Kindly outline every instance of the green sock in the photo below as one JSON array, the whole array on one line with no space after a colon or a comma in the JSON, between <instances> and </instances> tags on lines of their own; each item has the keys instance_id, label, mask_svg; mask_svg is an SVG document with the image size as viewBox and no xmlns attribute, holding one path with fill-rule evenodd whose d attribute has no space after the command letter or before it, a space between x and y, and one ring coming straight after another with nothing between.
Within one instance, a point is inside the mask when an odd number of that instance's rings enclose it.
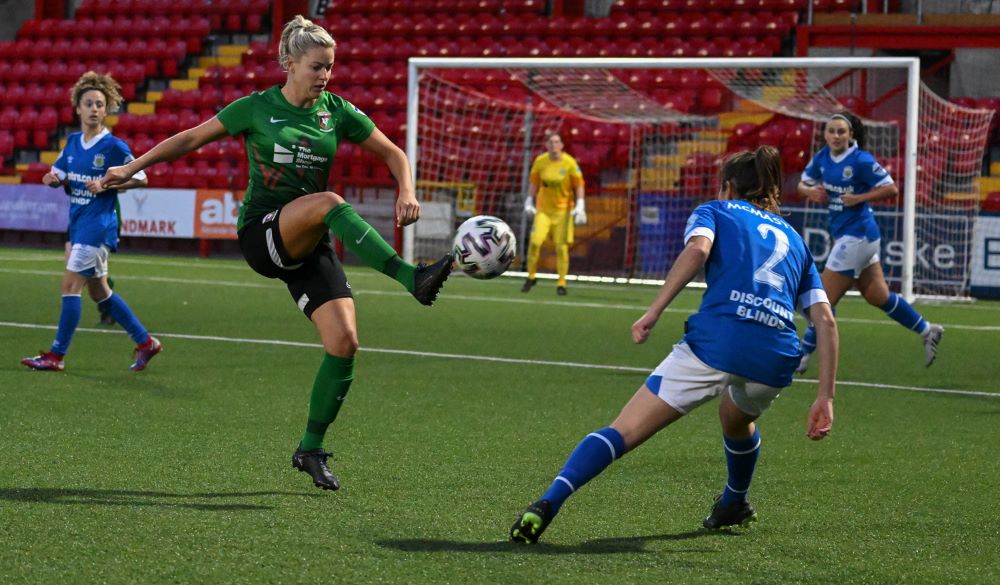
<instances>
[{"instance_id":1,"label":"green sock","mask_svg":"<svg viewBox=\"0 0 1000 585\"><path fill-rule=\"evenodd\" d=\"M345 358L326 354L317 373L311 395L307 425L300 446L304 451L322 447L323 440L328 426L335 420L353 380L354 358Z\"/></svg>"},{"instance_id":2,"label":"green sock","mask_svg":"<svg viewBox=\"0 0 1000 585\"><path fill-rule=\"evenodd\" d=\"M346 202L329 211L324 218L324 222L350 251L361 259L369 266L397 280L409 291L413 292L416 267L404 261L388 243Z\"/></svg>"}]
</instances>

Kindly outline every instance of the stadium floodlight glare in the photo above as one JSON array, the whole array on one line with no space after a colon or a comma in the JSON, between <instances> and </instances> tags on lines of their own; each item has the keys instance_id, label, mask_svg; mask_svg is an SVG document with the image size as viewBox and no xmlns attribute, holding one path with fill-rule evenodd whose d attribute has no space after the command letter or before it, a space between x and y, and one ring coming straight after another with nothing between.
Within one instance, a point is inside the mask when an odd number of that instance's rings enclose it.
<instances>
[{"instance_id":1,"label":"stadium floodlight glare","mask_svg":"<svg viewBox=\"0 0 1000 585\"><path fill-rule=\"evenodd\" d=\"M978 180L992 113L948 104L920 82L919 59L909 57L759 58L418 58L409 59L406 151L414 167L418 195L435 221L404 230L404 257L431 257L463 218L482 213L498 216L512 226L523 243L526 220L521 210L530 163L543 149L543 133L553 129L563 134L569 151L601 184L587 184L589 224L578 232L576 254L589 258L590 266L570 268L608 277L662 278L679 250L683 222L696 204L714 196L718 158L730 149L743 127L762 128L777 122L786 133L758 139L780 146L787 157L784 206L821 264L829 250L825 208L795 201L794 186L803 165L822 144L821 127L831 114L851 108L864 119L870 140L866 147L895 178L903 197L874 207L882 232L886 278L911 300L916 295L966 296L968 287L972 229L979 206Z\"/></svg>"}]
</instances>

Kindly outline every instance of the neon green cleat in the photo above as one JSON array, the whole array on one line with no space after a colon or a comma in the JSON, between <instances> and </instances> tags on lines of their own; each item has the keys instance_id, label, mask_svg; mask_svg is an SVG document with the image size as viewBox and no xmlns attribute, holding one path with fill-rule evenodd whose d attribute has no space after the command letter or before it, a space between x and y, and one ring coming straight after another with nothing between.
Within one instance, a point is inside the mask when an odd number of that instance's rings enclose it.
<instances>
[{"instance_id":1,"label":"neon green cleat","mask_svg":"<svg viewBox=\"0 0 1000 585\"><path fill-rule=\"evenodd\" d=\"M550 523L553 517L550 504L547 500L539 500L525 509L510 530L510 541L518 543L535 543Z\"/></svg>"}]
</instances>

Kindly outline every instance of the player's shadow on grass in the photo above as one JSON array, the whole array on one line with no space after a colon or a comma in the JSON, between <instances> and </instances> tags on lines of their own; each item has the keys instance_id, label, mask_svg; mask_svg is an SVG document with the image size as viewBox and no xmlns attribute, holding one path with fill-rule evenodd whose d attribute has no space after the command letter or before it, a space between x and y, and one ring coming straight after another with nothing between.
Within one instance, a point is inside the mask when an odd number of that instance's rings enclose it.
<instances>
[{"instance_id":1,"label":"player's shadow on grass","mask_svg":"<svg viewBox=\"0 0 1000 585\"><path fill-rule=\"evenodd\" d=\"M544 555L641 553L654 552L645 549L647 543L666 541L680 541L708 537L737 537L740 532L698 530L680 533L616 538L595 539L572 545L564 545L544 543L533 545L518 544L509 542L465 542L446 540L418 539L376 541L380 546L408 552L456 552L538 554ZM674 552L714 552L710 549L685 549Z\"/></svg>"},{"instance_id":2,"label":"player's shadow on grass","mask_svg":"<svg viewBox=\"0 0 1000 585\"><path fill-rule=\"evenodd\" d=\"M0 501L65 505L106 506L127 506L177 508L183 508L206 511L256 511L273 509L273 506L239 503L212 502L219 499L270 496L318 497L318 494L268 491L215 493L176 493L148 491L101 489L45 488L13 488L0 488Z\"/></svg>"}]
</instances>

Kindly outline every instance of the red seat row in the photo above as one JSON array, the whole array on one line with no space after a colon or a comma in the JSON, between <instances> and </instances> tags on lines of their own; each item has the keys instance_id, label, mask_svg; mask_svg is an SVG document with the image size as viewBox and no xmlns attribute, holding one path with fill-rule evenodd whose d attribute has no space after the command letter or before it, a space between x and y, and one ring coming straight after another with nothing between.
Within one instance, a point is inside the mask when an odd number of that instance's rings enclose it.
<instances>
[{"instance_id":1,"label":"red seat row","mask_svg":"<svg viewBox=\"0 0 1000 585\"><path fill-rule=\"evenodd\" d=\"M770 11L791 11L800 12L805 10L810 0L618 0L612 8L612 15L623 10L646 11L666 11L705 12L725 10Z\"/></svg>"},{"instance_id":2,"label":"red seat row","mask_svg":"<svg viewBox=\"0 0 1000 585\"><path fill-rule=\"evenodd\" d=\"M589 41L595 37L633 39L643 37L662 39L664 35L677 36L751 35L755 36L772 35L785 36L795 25L799 16L793 12L755 14L744 12L730 13L667 13L628 15L615 19L572 18L560 17L525 20L485 14L470 18L457 17L450 14L361 18L328 17L324 24L338 41L346 39L375 39L384 42L384 37L407 39L430 37L466 37L477 40L508 36L512 38L565 37L583 38Z\"/></svg>"},{"instance_id":3,"label":"red seat row","mask_svg":"<svg viewBox=\"0 0 1000 585\"><path fill-rule=\"evenodd\" d=\"M507 14L519 17L541 16L545 8L546 0L368 0L361 2L350 0L335 0L326 10L326 15L356 15L365 14L377 16L389 14L424 14L432 12L446 12L465 15L480 14Z\"/></svg>"},{"instance_id":4,"label":"red seat row","mask_svg":"<svg viewBox=\"0 0 1000 585\"><path fill-rule=\"evenodd\" d=\"M79 18L103 16L112 16L125 13L140 15L145 17L156 16L190 16L212 14L226 15L231 14L245 15L254 13L263 14L269 12L271 2L267 0L173 0L166 2L159 0L85 0L77 9L75 16Z\"/></svg>"}]
</instances>

